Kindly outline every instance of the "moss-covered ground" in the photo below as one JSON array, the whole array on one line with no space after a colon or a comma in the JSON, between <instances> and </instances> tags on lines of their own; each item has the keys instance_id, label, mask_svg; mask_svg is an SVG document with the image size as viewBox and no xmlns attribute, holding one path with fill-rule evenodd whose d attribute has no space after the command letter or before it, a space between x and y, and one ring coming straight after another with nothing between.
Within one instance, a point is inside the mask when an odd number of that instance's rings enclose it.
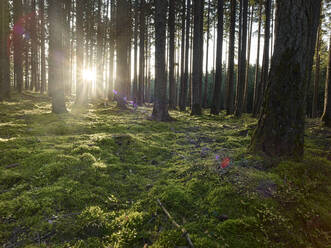
<instances>
[{"instance_id":1,"label":"moss-covered ground","mask_svg":"<svg viewBox=\"0 0 331 248\"><path fill-rule=\"evenodd\" d=\"M251 134L257 121L248 115L236 119L223 113L216 117L205 114L200 117L191 117L189 113L171 112L176 121L167 123L159 123L147 120L152 108L140 107L137 111L116 109L115 104L106 107L101 103L90 104L88 109L80 110L72 108L68 114L56 115L51 113L49 98L33 94L26 94L22 96L14 96L12 101L0 103L0 246L9 247L188 247L188 243L180 231L173 226L157 203L158 198L179 225L184 225L196 247L278 247L330 247L331 223L331 186L331 130L319 126L318 120L308 120L305 138L305 159L301 162L273 160L256 156L247 151ZM230 162L227 167L220 165L228 158Z\"/></svg>"}]
</instances>

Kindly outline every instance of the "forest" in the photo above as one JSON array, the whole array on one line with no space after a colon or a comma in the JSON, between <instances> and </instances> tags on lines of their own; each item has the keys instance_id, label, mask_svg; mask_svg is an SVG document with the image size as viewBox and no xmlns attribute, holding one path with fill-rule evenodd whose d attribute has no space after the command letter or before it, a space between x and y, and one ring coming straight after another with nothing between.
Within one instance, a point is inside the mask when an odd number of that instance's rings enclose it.
<instances>
[{"instance_id":1,"label":"forest","mask_svg":"<svg viewBox=\"0 0 331 248\"><path fill-rule=\"evenodd\" d=\"M5 247L144 248L329 248L331 244L331 0L0 0L0 246Z\"/></svg>"}]
</instances>

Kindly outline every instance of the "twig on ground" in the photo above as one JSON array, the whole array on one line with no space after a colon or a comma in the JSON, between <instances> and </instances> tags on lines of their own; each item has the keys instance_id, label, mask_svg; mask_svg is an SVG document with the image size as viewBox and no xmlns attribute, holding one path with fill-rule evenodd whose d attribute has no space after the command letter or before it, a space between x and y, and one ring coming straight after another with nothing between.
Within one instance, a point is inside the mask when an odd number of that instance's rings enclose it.
<instances>
[{"instance_id":1,"label":"twig on ground","mask_svg":"<svg viewBox=\"0 0 331 248\"><path fill-rule=\"evenodd\" d=\"M171 221L174 226L180 230L181 230L181 231L185 237L188 242L190 247L193 248L194 248L194 246L192 242L188 233L185 228L180 226L173 218L162 204L160 200L158 198L157 201L160 206L164 212Z\"/></svg>"}]
</instances>

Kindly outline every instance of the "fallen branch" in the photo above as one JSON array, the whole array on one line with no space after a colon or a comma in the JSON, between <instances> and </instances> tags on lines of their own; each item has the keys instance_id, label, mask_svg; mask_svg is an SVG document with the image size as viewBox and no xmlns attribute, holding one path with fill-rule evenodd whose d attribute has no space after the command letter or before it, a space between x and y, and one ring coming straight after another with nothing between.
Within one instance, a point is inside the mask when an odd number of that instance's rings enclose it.
<instances>
[{"instance_id":1,"label":"fallen branch","mask_svg":"<svg viewBox=\"0 0 331 248\"><path fill-rule=\"evenodd\" d=\"M20 166L20 164L19 163L16 163L12 164L5 166L6 169L14 168Z\"/></svg>"},{"instance_id":2,"label":"fallen branch","mask_svg":"<svg viewBox=\"0 0 331 248\"><path fill-rule=\"evenodd\" d=\"M162 204L160 200L158 198L157 201L160 206L164 212L171 221L174 226L180 230L181 230L181 231L185 237L188 242L190 247L193 248L194 248L194 246L190 238L188 233L185 228L180 226L173 218Z\"/></svg>"}]
</instances>

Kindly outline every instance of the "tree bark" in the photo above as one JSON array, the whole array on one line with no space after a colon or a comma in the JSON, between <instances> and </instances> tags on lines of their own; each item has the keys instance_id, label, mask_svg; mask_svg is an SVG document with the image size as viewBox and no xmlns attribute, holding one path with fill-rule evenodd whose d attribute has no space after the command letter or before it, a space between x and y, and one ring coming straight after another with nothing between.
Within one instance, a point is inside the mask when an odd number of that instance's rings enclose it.
<instances>
[{"instance_id":1,"label":"tree bark","mask_svg":"<svg viewBox=\"0 0 331 248\"><path fill-rule=\"evenodd\" d=\"M41 23L40 32L41 39L40 37L41 47L41 71L40 69L41 75L41 85L40 92L43 94L46 90L46 68L45 43L46 42L45 35L45 14L44 16L45 10L45 0L40 0L40 19Z\"/></svg>"},{"instance_id":2,"label":"tree bark","mask_svg":"<svg viewBox=\"0 0 331 248\"><path fill-rule=\"evenodd\" d=\"M257 105L254 115L255 117L260 112L264 94L265 94L265 90L267 85L268 76L269 68L269 54L270 34L270 18L271 4L271 0L266 0L265 3L265 22L264 43L264 48L262 65L261 78L258 86Z\"/></svg>"},{"instance_id":3,"label":"tree bark","mask_svg":"<svg viewBox=\"0 0 331 248\"><path fill-rule=\"evenodd\" d=\"M206 108L207 106L208 88L208 75L209 75L208 71L209 53L209 46L210 22L210 10L211 12L210 0L208 0L208 7L207 24L207 28L206 37L207 41L206 54L206 62L205 77L204 92L203 103L203 107Z\"/></svg>"},{"instance_id":4,"label":"tree bark","mask_svg":"<svg viewBox=\"0 0 331 248\"><path fill-rule=\"evenodd\" d=\"M222 60L223 38L223 16L224 1L222 0L218 0L217 14L218 18L217 25L217 34L218 40L217 38L216 63L216 69L215 80L214 91L213 100L211 108L211 114L218 115L220 111L221 103L221 98L222 76Z\"/></svg>"},{"instance_id":5,"label":"tree bark","mask_svg":"<svg viewBox=\"0 0 331 248\"><path fill-rule=\"evenodd\" d=\"M161 0L155 0L155 53L155 87L156 87L153 111L152 114L152 119L159 121L167 121L171 120L168 111L168 104L166 95L167 87L165 69L165 58L166 28L166 19L167 5L167 1Z\"/></svg>"},{"instance_id":6,"label":"tree bark","mask_svg":"<svg viewBox=\"0 0 331 248\"><path fill-rule=\"evenodd\" d=\"M186 109L187 96L188 88L189 67L189 63L190 45L190 30L191 8L191 1L187 0L186 15L186 25L185 52L185 71L184 73L182 85L180 93L180 111L185 111Z\"/></svg>"},{"instance_id":7,"label":"tree bark","mask_svg":"<svg viewBox=\"0 0 331 248\"><path fill-rule=\"evenodd\" d=\"M242 113L243 107L243 98L245 82L246 62L246 58L247 36L247 16L248 4L248 0L242 0L243 2L242 17L242 29L241 36L240 41L241 39L240 46L241 46L240 53L240 66L238 70L238 75L237 90L236 94L235 111L234 115L237 117L240 117Z\"/></svg>"},{"instance_id":8,"label":"tree bark","mask_svg":"<svg viewBox=\"0 0 331 248\"><path fill-rule=\"evenodd\" d=\"M185 68L186 62L185 57L186 59L185 44L185 20L186 14L185 16L186 7L186 3L185 5L186 0L182 0L182 13L181 23L182 27L181 42L181 64L180 62L181 68L180 88L179 97L179 105L180 111L185 111L186 107L186 93L185 94L184 89L187 93L187 77L185 82ZM184 98L185 96L185 99L182 98Z\"/></svg>"},{"instance_id":9,"label":"tree bark","mask_svg":"<svg viewBox=\"0 0 331 248\"><path fill-rule=\"evenodd\" d=\"M257 111L256 109L257 107L258 91L259 79L259 70L260 52L260 45L261 31L262 13L262 7L261 0L260 0L259 5L259 11L258 16L259 14L258 29L258 34L257 49L256 66L255 71L254 90L253 95L252 110L253 116L255 116Z\"/></svg>"},{"instance_id":10,"label":"tree bark","mask_svg":"<svg viewBox=\"0 0 331 248\"><path fill-rule=\"evenodd\" d=\"M318 113L319 92L320 71L320 52L321 34L321 27L319 27L316 43L316 56L315 65L314 84L313 98L312 109L312 118L316 118L319 116Z\"/></svg>"},{"instance_id":11,"label":"tree bark","mask_svg":"<svg viewBox=\"0 0 331 248\"><path fill-rule=\"evenodd\" d=\"M9 5L8 1L1 1L0 6L0 44L2 44L0 48L0 101L4 100L6 98L10 98L10 61L9 57L10 53L10 48L8 45L7 39L9 38Z\"/></svg>"},{"instance_id":12,"label":"tree bark","mask_svg":"<svg viewBox=\"0 0 331 248\"><path fill-rule=\"evenodd\" d=\"M127 69L128 71L128 55L129 51L128 50L130 42L129 32L130 22L130 18L128 10L129 6L128 0L118 0L117 4L116 27L116 37L117 59L117 66L116 85L116 89L118 93L116 94L115 99L119 108L126 108L126 102L124 99L125 95L124 94L126 90L126 86L129 82L128 74Z\"/></svg>"},{"instance_id":13,"label":"tree bark","mask_svg":"<svg viewBox=\"0 0 331 248\"><path fill-rule=\"evenodd\" d=\"M21 93L23 88L23 79L22 52L22 47L23 43L22 36L23 35L22 31L22 27L23 23L21 23L20 18L22 18L22 4L21 0L15 0L13 1L14 11L14 31L13 35L14 55L14 71L15 84L17 87L18 92Z\"/></svg>"},{"instance_id":14,"label":"tree bark","mask_svg":"<svg viewBox=\"0 0 331 248\"><path fill-rule=\"evenodd\" d=\"M203 20L204 0L193 0L194 21L194 25L193 46L193 66L192 89L192 106L191 115L202 115L201 104L201 88L202 82L203 60Z\"/></svg>"},{"instance_id":15,"label":"tree bark","mask_svg":"<svg viewBox=\"0 0 331 248\"><path fill-rule=\"evenodd\" d=\"M83 0L77 0L76 5L76 35L77 39L76 44L76 80L77 78L76 87L76 101L75 101L77 105L82 105L87 106L87 92L86 81L85 83L83 78L84 60L84 50L83 43L84 45L83 37L84 31L83 22L84 8L84 4Z\"/></svg>"},{"instance_id":16,"label":"tree bark","mask_svg":"<svg viewBox=\"0 0 331 248\"><path fill-rule=\"evenodd\" d=\"M174 69L175 65L175 0L169 0L169 21L168 25L169 33L169 109L175 109L176 105L175 98L175 73Z\"/></svg>"},{"instance_id":17,"label":"tree bark","mask_svg":"<svg viewBox=\"0 0 331 248\"><path fill-rule=\"evenodd\" d=\"M249 111L247 109L248 88L249 73L250 65L250 59L251 49L252 33L253 15L253 6L251 7L250 20L249 32L248 43L248 47L247 60L245 76L244 94L243 101L243 111L245 112Z\"/></svg>"},{"instance_id":18,"label":"tree bark","mask_svg":"<svg viewBox=\"0 0 331 248\"><path fill-rule=\"evenodd\" d=\"M63 0L57 1L55 2L54 0L49 2L49 21L50 25L49 30L49 82L52 88L52 112L58 114L67 112L65 104L65 88L63 78L63 57L64 53L63 44L63 28L64 24L63 7Z\"/></svg>"},{"instance_id":19,"label":"tree bark","mask_svg":"<svg viewBox=\"0 0 331 248\"><path fill-rule=\"evenodd\" d=\"M144 73L145 65L145 57L144 59L145 53L145 0L141 0L140 7L140 17L139 26L140 24L139 43L139 82L138 93L137 104L141 106L144 102L144 81L145 77Z\"/></svg>"},{"instance_id":20,"label":"tree bark","mask_svg":"<svg viewBox=\"0 0 331 248\"><path fill-rule=\"evenodd\" d=\"M234 71L234 52L235 34L235 30L236 10L236 0L231 0L231 4L230 23L230 29L229 46L228 65L227 80L226 91L225 104L226 114L229 115L233 113L233 91Z\"/></svg>"},{"instance_id":21,"label":"tree bark","mask_svg":"<svg viewBox=\"0 0 331 248\"><path fill-rule=\"evenodd\" d=\"M294 0L292 1L282 0L277 1L276 26L276 36L275 45L268 82L258 125L253 135L251 142L251 150L256 151L260 151L270 156L289 157L299 160L303 158L304 147L305 98L307 83L307 75L310 69L311 54L313 54L314 50L311 44L316 38L321 0Z\"/></svg>"},{"instance_id":22,"label":"tree bark","mask_svg":"<svg viewBox=\"0 0 331 248\"><path fill-rule=\"evenodd\" d=\"M323 114L321 118L322 122L324 122L325 126L330 127L331 127L331 35L330 33L329 42L329 46L328 63L326 80L325 85L325 92L324 105L324 109Z\"/></svg>"}]
</instances>

